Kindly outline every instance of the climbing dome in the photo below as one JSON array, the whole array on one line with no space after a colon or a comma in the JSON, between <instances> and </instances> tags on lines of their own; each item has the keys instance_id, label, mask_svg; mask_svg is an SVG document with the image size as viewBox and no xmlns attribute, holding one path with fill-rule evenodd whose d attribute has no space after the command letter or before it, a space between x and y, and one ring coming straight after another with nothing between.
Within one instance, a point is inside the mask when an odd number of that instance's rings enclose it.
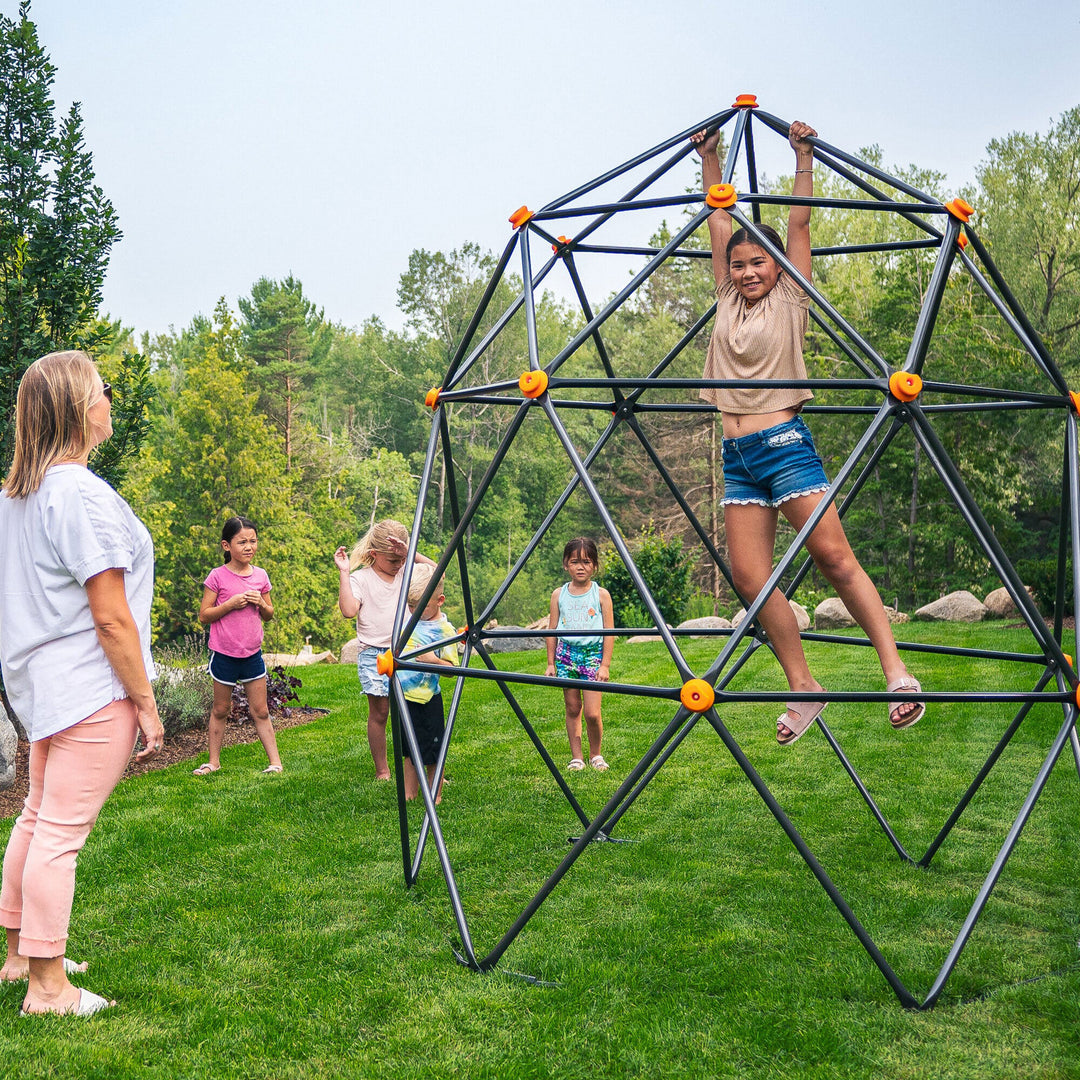
<instances>
[{"instance_id":1,"label":"climbing dome","mask_svg":"<svg viewBox=\"0 0 1080 1080\"><path fill-rule=\"evenodd\" d=\"M819 197L803 199L761 192L757 161L765 140L786 140L789 125L744 94L735 103L535 211L522 207L511 216L512 233L440 386L426 394L433 418L411 540L410 566L425 515L433 513L440 466L453 529L427 597L442 571L456 563L468 625L458 633L464 656L456 668L426 666L404 647L417 620L400 600L392 648L380 661L389 672L405 884L415 883L429 838L436 849L460 940L454 955L474 971L491 969L590 843L606 839L698 723L709 724L904 1006L929 1009L937 1002L1066 744L1080 770L1076 728L1078 679L1061 645L1069 583L1075 596L1080 562L1077 418L1079 404L970 222L973 209L960 199L945 203L818 138L813 139ZM1032 638L1030 651L1004 653L897 641L900 649L957 655L985 664L986 685L960 691L925 690L915 696L940 714L948 703L996 704L1000 738L923 854L909 854L824 719L817 725L894 851L913 868L926 869L1035 705L1061 713L1039 753L1042 762L1024 782L1027 793L932 985L921 998L905 986L724 722L725 705L827 697L830 702L863 702L880 711L892 696L880 691L803 694L761 691L737 678L751 654L770 645L756 617L774 587L792 595L810 568L803 542L830 504L844 516L900 438L912 440L956 506L956 528L965 530L1012 598ZM807 414L845 413L865 423L816 513L782 553L761 595L741 597L747 616L735 629L712 631L711 663L696 669L684 658L685 633L668 627L634 560L633 552L592 473L621 437L654 469L660 491L734 590L715 532L702 522L650 438L649 414L679 417L714 412L698 397L703 378L670 375L689 346L707 340L715 308L706 298L660 362L645 371L631 349L610 347L609 320L621 307L631 307L661 269L677 270L710 255L696 234L716 206L724 206L812 296L811 331L825 335L839 359L833 377L792 383L814 390ZM572 682L515 669L515 655L501 652L525 631L497 627L500 603L541 544L561 548L566 535L553 527L571 499L587 498L628 572L678 677L669 685L605 683L604 693L661 699L671 716L604 806L589 815L570 788L520 702L517 688L528 684L549 686L554 700ZM471 680L495 680L516 723L534 745L540 762L582 826L582 833L493 949L477 952L430 788L421 776L424 819L414 843L401 790L401 741L420 759L396 670L436 670L455 681L436 778L453 752L455 727L468 723L462 692ZM983 513L978 498L934 426L944 415L1039 410L1049 435L1064 443L1056 616L1048 628ZM920 305L912 305L909 338L890 363L830 300L828 284L813 286L758 229L764 208L796 203L870 219L861 242L814 249L815 257L928 253L931 264ZM536 507L531 535L500 585L481 594L466 554L466 538L515 440L528 440L540 424L553 433L566 463L567 485L549 506ZM1007 387L935 381L929 363L943 297L953 275L967 275L1024 361ZM459 489L450 435L457 403L481 404L506 416L502 438L483 476L465 492ZM538 327L536 298L559 277L580 308L580 329L548 356ZM688 137L703 128L724 130L723 183L704 194L691 191L698 159ZM612 295L596 295L586 285L591 264L612 259L637 262L625 285ZM572 409L601 417L592 445L576 445L565 422ZM492 355L506 356L511 326L520 372L492 380ZM524 286L502 310L490 310L502 283L517 270ZM994 689L995 673L1019 664L1026 689ZM866 647L865 638L806 632L803 639ZM656 230L657 212L682 216L675 231ZM617 637L640 632L640 628L615 628Z\"/></svg>"}]
</instances>

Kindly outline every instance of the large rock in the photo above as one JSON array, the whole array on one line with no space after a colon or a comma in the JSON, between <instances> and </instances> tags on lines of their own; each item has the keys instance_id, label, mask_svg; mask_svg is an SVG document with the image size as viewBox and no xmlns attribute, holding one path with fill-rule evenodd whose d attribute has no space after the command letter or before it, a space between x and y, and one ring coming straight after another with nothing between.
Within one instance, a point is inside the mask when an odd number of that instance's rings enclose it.
<instances>
[{"instance_id":1,"label":"large rock","mask_svg":"<svg viewBox=\"0 0 1080 1080\"><path fill-rule=\"evenodd\" d=\"M792 600L787 601L796 619L800 632L809 629L811 624L809 615L806 609L800 604ZM740 608L733 616L731 622L731 627L738 627L746 616L746 609Z\"/></svg>"},{"instance_id":2,"label":"large rock","mask_svg":"<svg viewBox=\"0 0 1080 1080\"><path fill-rule=\"evenodd\" d=\"M816 606L814 613L814 626L816 630L827 630L849 628L857 625L856 621L851 615L842 601L837 597L829 597Z\"/></svg>"},{"instance_id":3,"label":"large rock","mask_svg":"<svg viewBox=\"0 0 1080 1080\"><path fill-rule=\"evenodd\" d=\"M280 667L306 666L324 662L336 663L337 659L331 651L315 653L312 649L302 650L298 654L263 653L267 668Z\"/></svg>"},{"instance_id":4,"label":"large rock","mask_svg":"<svg viewBox=\"0 0 1080 1080\"><path fill-rule=\"evenodd\" d=\"M987 618L988 608L967 590L958 590L918 609L914 614L915 619L933 621L977 622Z\"/></svg>"},{"instance_id":5,"label":"large rock","mask_svg":"<svg viewBox=\"0 0 1080 1080\"><path fill-rule=\"evenodd\" d=\"M687 620L679 624L678 629L730 629L733 625L728 619L717 616L706 616ZM712 635L691 635L692 638L707 637Z\"/></svg>"},{"instance_id":6,"label":"large rock","mask_svg":"<svg viewBox=\"0 0 1080 1080\"><path fill-rule=\"evenodd\" d=\"M857 623L841 600L837 597L829 597L815 608L814 617L814 626L816 630L844 629L856 626ZM905 623L910 620L910 616L906 613L883 604L883 609L890 624Z\"/></svg>"},{"instance_id":7,"label":"large rock","mask_svg":"<svg viewBox=\"0 0 1080 1080\"><path fill-rule=\"evenodd\" d=\"M355 637L340 647L338 654L339 663L344 664L356 665L361 648L361 644Z\"/></svg>"},{"instance_id":8,"label":"large rock","mask_svg":"<svg viewBox=\"0 0 1080 1080\"><path fill-rule=\"evenodd\" d=\"M984 604L988 611L990 616L1000 618L1014 617L1019 615L1019 611L1012 597L1006 588L1001 587L988 594L984 600ZM1031 587L1025 586L1028 596L1034 596Z\"/></svg>"},{"instance_id":9,"label":"large rock","mask_svg":"<svg viewBox=\"0 0 1080 1080\"><path fill-rule=\"evenodd\" d=\"M7 790L14 786L16 775L16 763L18 743L18 732L2 705L0 705L0 790Z\"/></svg>"},{"instance_id":10,"label":"large rock","mask_svg":"<svg viewBox=\"0 0 1080 1080\"><path fill-rule=\"evenodd\" d=\"M496 653L546 649L546 637L529 635L521 637L485 639L485 646L489 652ZM511 625L499 626L499 630L521 630L526 628Z\"/></svg>"}]
</instances>

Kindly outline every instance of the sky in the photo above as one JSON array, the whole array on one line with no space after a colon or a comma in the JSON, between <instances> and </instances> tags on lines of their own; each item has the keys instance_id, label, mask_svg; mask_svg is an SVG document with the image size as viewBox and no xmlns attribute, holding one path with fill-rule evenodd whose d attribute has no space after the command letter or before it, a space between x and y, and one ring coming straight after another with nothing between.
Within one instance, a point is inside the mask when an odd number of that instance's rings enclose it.
<instances>
[{"instance_id":1,"label":"sky","mask_svg":"<svg viewBox=\"0 0 1080 1080\"><path fill-rule=\"evenodd\" d=\"M104 310L141 334L180 330L224 296L233 307L258 278L294 275L331 321L357 328L373 315L397 329L396 286L413 250L448 251L470 241L500 252L511 234L506 218L522 203L536 208L752 93L777 117L810 121L830 144L852 152L877 143L890 169L914 165L944 173L951 193L974 181L989 142L1015 131L1045 132L1064 111L1080 104L1080 9L1073 2L968 0L880 5L858 0L763 0L743 7L695 0L549 0L544 5L487 0L399 3L359 0L32 0L31 17L58 72L53 89L59 116L79 100L98 182L117 210L124 239L114 248L104 291ZM18 0L0 0L0 14L15 17Z\"/></svg>"}]
</instances>

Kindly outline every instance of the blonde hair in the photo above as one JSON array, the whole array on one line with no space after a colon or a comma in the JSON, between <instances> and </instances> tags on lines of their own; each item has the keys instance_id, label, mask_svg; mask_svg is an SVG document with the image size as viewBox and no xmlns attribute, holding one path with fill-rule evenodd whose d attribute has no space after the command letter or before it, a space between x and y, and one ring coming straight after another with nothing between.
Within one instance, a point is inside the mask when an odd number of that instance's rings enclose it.
<instances>
[{"instance_id":1,"label":"blonde hair","mask_svg":"<svg viewBox=\"0 0 1080 1080\"><path fill-rule=\"evenodd\" d=\"M414 566L407 597L409 606L415 610L416 606L420 602L427 587L433 575L435 567L428 564L418 564ZM441 577L432 594L431 600L437 597L443 592L443 581Z\"/></svg>"},{"instance_id":2,"label":"blonde hair","mask_svg":"<svg viewBox=\"0 0 1080 1080\"><path fill-rule=\"evenodd\" d=\"M38 489L48 469L57 462L77 460L85 456L91 445L91 432L87 412L94 399L96 370L92 360L86 352L71 350L47 354L29 366L21 379L17 393L15 416L15 446L12 465L3 486L9 497L23 498Z\"/></svg>"},{"instance_id":3,"label":"blonde hair","mask_svg":"<svg viewBox=\"0 0 1080 1080\"><path fill-rule=\"evenodd\" d=\"M393 549L389 542L391 537L408 544L409 534L404 525L394 519L383 519L374 524L364 536L359 540L350 553L350 569L354 570L361 566L372 566L376 553L393 554Z\"/></svg>"}]
</instances>

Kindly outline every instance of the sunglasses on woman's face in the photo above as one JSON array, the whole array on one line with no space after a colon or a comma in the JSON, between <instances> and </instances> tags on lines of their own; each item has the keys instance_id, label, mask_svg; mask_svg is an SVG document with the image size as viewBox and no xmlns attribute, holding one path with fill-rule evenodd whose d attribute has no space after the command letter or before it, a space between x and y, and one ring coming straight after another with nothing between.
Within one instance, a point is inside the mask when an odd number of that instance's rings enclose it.
<instances>
[{"instance_id":1,"label":"sunglasses on woman's face","mask_svg":"<svg viewBox=\"0 0 1080 1080\"><path fill-rule=\"evenodd\" d=\"M103 383L102 392L103 396L111 405L113 401L113 391L110 383Z\"/></svg>"}]
</instances>

